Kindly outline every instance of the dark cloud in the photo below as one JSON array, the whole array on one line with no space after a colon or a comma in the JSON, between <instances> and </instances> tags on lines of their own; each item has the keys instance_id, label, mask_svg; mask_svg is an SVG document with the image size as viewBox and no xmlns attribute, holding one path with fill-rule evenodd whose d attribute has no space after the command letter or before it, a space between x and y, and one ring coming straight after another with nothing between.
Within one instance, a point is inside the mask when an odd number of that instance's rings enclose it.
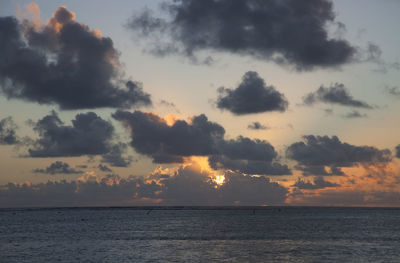
<instances>
[{"instance_id":1,"label":"dark cloud","mask_svg":"<svg viewBox=\"0 0 400 263\"><path fill-rule=\"evenodd\" d=\"M266 86L265 81L255 72L250 71L245 73L240 84L234 89L230 89L222 87L218 89L219 95L217 101L217 107L221 109L228 110L234 114L239 115L276 111L284 112L288 108L288 103L284 95L276 90L273 86Z\"/></svg>"},{"instance_id":2,"label":"dark cloud","mask_svg":"<svg viewBox=\"0 0 400 263\"><path fill-rule=\"evenodd\" d=\"M82 171L73 169L69 164L61 161L56 161L49 166L44 169L34 169L33 171L34 173L51 174L51 175L58 174L80 174L84 172Z\"/></svg>"},{"instance_id":3,"label":"dark cloud","mask_svg":"<svg viewBox=\"0 0 400 263\"><path fill-rule=\"evenodd\" d=\"M172 177L162 180L162 190L158 196L166 201L163 203L171 205L177 204L192 205L244 205L283 204L289 191L284 187L275 182L271 182L269 178L262 176L258 177L246 176L242 174L229 172L225 174L225 183L219 186L212 181L207 173L201 171L200 167L193 165L180 168Z\"/></svg>"},{"instance_id":4,"label":"dark cloud","mask_svg":"<svg viewBox=\"0 0 400 263\"><path fill-rule=\"evenodd\" d=\"M104 172L112 172L112 170L106 165L99 164L98 166L99 170L103 171Z\"/></svg>"},{"instance_id":5,"label":"dark cloud","mask_svg":"<svg viewBox=\"0 0 400 263\"><path fill-rule=\"evenodd\" d=\"M249 124L247 128L253 130L265 130L270 129L267 126L263 125L259 122L254 122L250 124Z\"/></svg>"},{"instance_id":6,"label":"dark cloud","mask_svg":"<svg viewBox=\"0 0 400 263\"><path fill-rule=\"evenodd\" d=\"M400 144L396 146L396 157L399 158L400 158Z\"/></svg>"},{"instance_id":7,"label":"dark cloud","mask_svg":"<svg viewBox=\"0 0 400 263\"><path fill-rule=\"evenodd\" d=\"M307 70L317 67L335 67L353 60L356 50L346 40L331 38L328 33L328 26L336 24L343 29L344 25L335 21L335 14L333 10L333 3L329 0L312 0L300 2L296 0L267 0L263 1L251 0L238 1L222 0L206 0L202 1L190 0L177 0L179 1L163 2L162 11L167 14L168 19L154 17L151 12L147 10L131 18L127 26L138 34L154 40L152 51L159 55L165 55L171 53L181 53L193 58L197 51L207 50L222 51L243 55L249 55L261 60L274 61L280 64L292 64L299 70Z\"/></svg>"},{"instance_id":8,"label":"dark cloud","mask_svg":"<svg viewBox=\"0 0 400 263\"><path fill-rule=\"evenodd\" d=\"M287 196L288 190L284 187L275 182L271 182L269 178L264 176L257 177L249 176L245 176L241 174L237 173L227 173L225 176L225 183L221 186L219 190L223 193L222 196L225 202L238 204L243 205L261 205L270 204L274 205L283 204L283 203Z\"/></svg>"},{"instance_id":9,"label":"dark cloud","mask_svg":"<svg viewBox=\"0 0 400 263\"><path fill-rule=\"evenodd\" d=\"M115 206L134 205L141 204L140 198L134 198L135 195L148 198L154 197L156 191L160 189L160 186L154 183L144 183L142 179L134 178L124 179L116 175L108 175L101 178L93 176L89 176L84 180L70 181L72 182L63 181L32 184L24 184L20 185L11 183L0 188L0 207L61 207L65 206L69 207L82 206Z\"/></svg>"},{"instance_id":10,"label":"dark cloud","mask_svg":"<svg viewBox=\"0 0 400 263\"><path fill-rule=\"evenodd\" d=\"M108 107L116 108L151 104L150 96L144 93L140 84L132 81L122 80L123 73L119 60L119 52L113 47L113 42L110 38L100 36L99 31L92 31L85 25L75 21L75 15L64 7L59 7L51 19L44 26L39 28L27 21L21 23L13 17L0 17L0 64L0 91L9 99L21 99L42 104L57 104L63 109L78 109Z\"/></svg>"},{"instance_id":11,"label":"dark cloud","mask_svg":"<svg viewBox=\"0 0 400 263\"><path fill-rule=\"evenodd\" d=\"M306 175L343 175L343 174L339 167L349 167L356 166L361 163L373 164L378 163L386 163L390 162L392 158L390 150L386 149L380 150L374 147L368 146L356 146L346 143L340 141L338 137L334 136L330 137L326 136L317 136L309 135L303 137L305 142L296 142L289 146L286 151L287 157L298 162L300 166L298 169L305 171ZM330 173L326 172L324 166L330 167L331 171Z\"/></svg>"},{"instance_id":12,"label":"dark cloud","mask_svg":"<svg viewBox=\"0 0 400 263\"><path fill-rule=\"evenodd\" d=\"M350 112L343 116L343 117L348 119L361 118L367 118L368 116L367 114L363 114L358 111L354 110Z\"/></svg>"},{"instance_id":13,"label":"dark cloud","mask_svg":"<svg viewBox=\"0 0 400 263\"><path fill-rule=\"evenodd\" d=\"M122 121L131 132L131 146L139 153L149 156L157 163L179 163L184 161L184 157L195 156L209 156L209 160L210 166L214 169L227 169L247 174L276 175L290 174L290 171L286 165L281 165L277 160L277 154L273 146L266 141L254 140L240 136L236 139L232 140L224 140L225 131L223 127L216 123L208 121L205 115L194 116L189 123L183 120L179 120L169 126L166 121L155 114L136 111L132 113L124 111L118 111L112 116L117 120Z\"/></svg>"},{"instance_id":14,"label":"dark cloud","mask_svg":"<svg viewBox=\"0 0 400 263\"><path fill-rule=\"evenodd\" d=\"M316 177L313 182L302 180L299 177L298 181L292 186L299 188L300 189L309 190L313 190L326 188L333 187L338 187L341 185L327 181L325 181L323 177L319 176L320 177Z\"/></svg>"},{"instance_id":15,"label":"dark cloud","mask_svg":"<svg viewBox=\"0 0 400 263\"><path fill-rule=\"evenodd\" d=\"M190 165L192 166L182 167L171 176L162 180L162 190L158 196L163 199L166 204L177 204L181 203L186 205L190 204L194 205L198 205L202 204L206 205L210 205L218 203L217 197L216 184L209 177L208 173L201 171L200 167Z\"/></svg>"},{"instance_id":16,"label":"dark cloud","mask_svg":"<svg viewBox=\"0 0 400 263\"><path fill-rule=\"evenodd\" d=\"M127 145L123 143L119 143L110 147L109 151L106 153L102 155L102 157L101 161L115 167L128 167L132 162L132 157L130 156L126 156L124 155L127 149Z\"/></svg>"},{"instance_id":17,"label":"dark cloud","mask_svg":"<svg viewBox=\"0 0 400 263\"><path fill-rule=\"evenodd\" d=\"M218 155L213 155L209 157L209 163L210 167L216 170L223 169L231 170L246 174L269 175L287 175L291 173L287 166L277 162L277 153L272 145L266 141L254 139L254 140L240 136L234 140L224 140L219 143L219 148Z\"/></svg>"},{"instance_id":18,"label":"dark cloud","mask_svg":"<svg viewBox=\"0 0 400 263\"><path fill-rule=\"evenodd\" d=\"M374 107L365 102L354 99L344 85L340 83L336 83L328 87L321 86L317 91L307 94L303 99L304 104L310 106L320 102L325 103L342 105L343 106L355 107L359 108L372 109Z\"/></svg>"},{"instance_id":19,"label":"dark cloud","mask_svg":"<svg viewBox=\"0 0 400 263\"><path fill-rule=\"evenodd\" d=\"M240 136L236 139L226 140L219 142L219 153L224 155L234 160L237 159L245 159L259 161L267 161L269 162L273 160L278 156L274 148L271 144L264 140L254 139L254 140L244 137Z\"/></svg>"},{"instance_id":20,"label":"dark cloud","mask_svg":"<svg viewBox=\"0 0 400 263\"><path fill-rule=\"evenodd\" d=\"M157 163L178 163L183 161L184 156L200 155L202 156L212 154L217 152L217 142L223 138L225 131L223 127L216 123L210 122L205 115L194 116L190 123L183 120L178 120L172 126L168 125L166 121L155 114L136 111L132 113L124 111L118 111L112 116L117 120L122 121L131 131L131 146L139 153L149 156Z\"/></svg>"},{"instance_id":21,"label":"dark cloud","mask_svg":"<svg viewBox=\"0 0 400 263\"><path fill-rule=\"evenodd\" d=\"M260 161L244 159L231 159L224 155L211 155L208 160L210 167L215 170L230 170L246 174L253 175L267 175L271 176L290 175L291 173L290 169L285 165L281 164L276 161Z\"/></svg>"},{"instance_id":22,"label":"dark cloud","mask_svg":"<svg viewBox=\"0 0 400 263\"><path fill-rule=\"evenodd\" d=\"M400 199L400 195L398 191L372 190L364 191L366 190L351 190L343 189L330 188L319 191L318 195L304 195L300 194L297 198L293 200L292 204L300 206L302 205L313 206L379 206L384 207L393 206L397 207Z\"/></svg>"},{"instance_id":23,"label":"dark cloud","mask_svg":"<svg viewBox=\"0 0 400 263\"><path fill-rule=\"evenodd\" d=\"M337 136L327 137L329 136L317 136L309 135L303 137L305 142L298 142L294 143L288 147L287 152L288 157L295 160L304 165L335 165L338 167L345 167L352 166L356 163L363 162L368 163L391 162L391 153L388 149L380 150L374 147L368 146L356 146L341 142Z\"/></svg>"},{"instance_id":24,"label":"dark cloud","mask_svg":"<svg viewBox=\"0 0 400 263\"><path fill-rule=\"evenodd\" d=\"M51 115L46 116L35 123L34 130L38 133L39 138L33 142L33 146L29 150L29 155L32 157L59 157L74 156L91 155L106 154L110 152L111 142L114 132L114 128L110 122L104 120L93 112L77 114L74 120L72 120L72 126L63 124L54 110Z\"/></svg>"},{"instance_id":25,"label":"dark cloud","mask_svg":"<svg viewBox=\"0 0 400 263\"><path fill-rule=\"evenodd\" d=\"M193 164L178 169L174 174L160 174L147 177L136 177L122 178L116 175L109 175L102 177L90 175L76 181L68 182L64 181L33 184L24 184L20 185L12 183L0 187L0 207L78 206L128 206L144 204L161 205L276 205L283 204L287 198L288 190L284 187L266 177L253 177L235 173L225 173L225 183L219 186L214 182L208 173L202 172L200 166Z\"/></svg>"},{"instance_id":26,"label":"dark cloud","mask_svg":"<svg viewBox=\"0 0 400 263\"><path fill-rule=\"evenodd\" d=\"M306 166L298 165L294 167L297 168L295 169L302 171L302 175L305 176L316 176L314 175L321 176L344 176L345 174L341 169L340 167L333 166L329 166L329 170L323 165L318 165Z\"/></svg>"},{"instance_id":27,"label":"dark cloud","mask_svg":"<svg viewBox=\"0 0 400 263\"><path fill-rule=\"evenodd\" d=\"M0 145L13 145L18 143L19 141L18 136L17 138L16 131L17 127L14 122L11 116L10 116L0 120Z\"/></svg>"}]
</instances>

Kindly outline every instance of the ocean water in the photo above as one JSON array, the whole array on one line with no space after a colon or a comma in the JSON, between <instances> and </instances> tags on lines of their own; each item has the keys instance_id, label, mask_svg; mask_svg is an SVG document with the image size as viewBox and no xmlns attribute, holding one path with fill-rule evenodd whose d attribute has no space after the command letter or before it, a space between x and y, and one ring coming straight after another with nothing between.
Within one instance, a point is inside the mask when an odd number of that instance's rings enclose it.
<instances>
[{"instance_id":1,"label":"ocean water","mask_svg":"<svg viewBox=\"0 0 400 263\"><path fill-rule=\"evenodd\" d=\"M386 262L400 262L400 209L370 208L327 208L305 207L229 208L199 207L172 207L168 208L64 208L42 209L0 209L0 262L186 262Z\"/></svg>"}]
</instances>

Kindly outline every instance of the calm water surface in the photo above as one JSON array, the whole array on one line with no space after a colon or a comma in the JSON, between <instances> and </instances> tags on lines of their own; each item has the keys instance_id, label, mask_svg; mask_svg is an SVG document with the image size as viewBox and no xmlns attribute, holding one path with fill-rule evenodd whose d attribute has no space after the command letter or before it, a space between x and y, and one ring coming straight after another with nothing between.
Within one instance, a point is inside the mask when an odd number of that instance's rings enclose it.
<instances>
[{"instance_id":1,"label":"calm water surface","mask_svg":"<svg viewBox=\"0 0 400 263\"><path fill-rule=\"evenodd\" d=\"M185 262L400 262L400 209L368 208L330 208L273 207L269 208L237 208L233 209L209 208L156 208L74 208L44 209L0 209L0 262Z\"/></svg>"}]
</instances>

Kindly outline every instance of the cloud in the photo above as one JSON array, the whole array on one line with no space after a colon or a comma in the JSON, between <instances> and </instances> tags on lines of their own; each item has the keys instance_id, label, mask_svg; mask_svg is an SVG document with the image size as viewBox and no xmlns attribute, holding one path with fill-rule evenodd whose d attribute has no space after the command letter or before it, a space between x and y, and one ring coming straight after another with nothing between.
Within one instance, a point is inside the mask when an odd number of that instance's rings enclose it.
<instances>
[{"instance_id":1,"label":"cloud","mask_svg":"<svg viewBox=\"0 0 400 263\"><path fill-rule=\"evenodd\" d=\"M38 133L39 138L34 141L32 147L28 149L30 157L61 157L74 156L91 155L106 154L110 152L111 142L114 132L114 128L110 122L104 120L93 112L77 114L72 122L72 126L64 124L59 118L56 112L53 111L51 114L44 117L34 124L34 131Z\"/></svg>"},{"instance_id":2,"label":"cloud","mask_svg":"<svg viewBox=\"0 0 400 263\"><path fill-rule=\"evenodd\" d=\"M209 164L212 169L217 170L230 170L246 174L253 175L264 175L273 176L290 175L291 173L290 169L287 166L275 161L274 162L268 161L258 161L246 159L231 159L224 155L213 155L209 157Z\"/></svg>"},{"instance_id":3,"label":"cloud","mask_svg":"<svg viewBox=\"0 0 400 263\"><path fill-rule=\"evenodd\" d=\"M18 136L17 138L16 131L17 127L14 122L11 116L10 116L0 120L0 145L13 145L18 143L19 141Z\"/></svg>"},{"instance_id":4,"label":"cloud","mask_svg":"<svg viewBox=\"0 0 400 263\"><path fill-rule=\"evenodd\" d=\"M265 112L276 111L284 112L288 108L288 103L284 95L276 90L273 86L266 86L265 81L259 77L258 73L250 71L243 75L242 81L236 89L230 89L222 87L218 89L219 95L217 101L217 107L220 109L224 109L229 111L236 115L240 115Z\"/></svg>"},{"instance_id":5,"label":"cloud","mask_svg":"<svg viewBox=\"0 0 400 263\"><path fill-rule=\"evenodd\" d=\"M61 161L56 161L49 166L44 169L34 169L33 171L34 173L51 174L51 175L58 174L80 174L84 172L82 171L73 169L69 164Z\"/></svg>"},{"instance_id":6,"label":"cloud","mask_svg":"<svg viewBox=\"0 0 400 263\"><path fill-rule=\"evenodd\" d=\"M270 129L267 126L263 125L259 122L251 122L253 123L249 124L247 128L253 130L265 130Z\"/></svg>"},{"instance_id":7,"label":"cloud","mask_svg":"<svg viewBox=\"0 0 400 263\"><path fill-rule=\"evenodd\" d=\"M171 102L164 100L160 100L159 103L159 105L164 106L166 108L171 109L169 110L174 110L175 112L180 113L180 111L177 107L173 102Z\"/></svg>"},{"instance_id":8,"label":"cloud","mask_svg":"<svg viewBox=\"0 0 400 263\"><path fill-rule=\"evenodd\" d=\"M130 144L136 152L146 155L151 158L156 163L184 163L184 157L197 156L208 156L210 165L214 169L227 169L247 174L276 175L290 174L290 171L286 165L281 165L277 160L277 154L273 146L266 141L254 140L240 136L236 139L228 140L224 139L225 132L224 128L217 123L210 122L205 115L194 116L189 123L183 120L176 120L172 125L168 125L167 121L155 114L136 111L132 113L124 111L118 111L112 116L116 119L124 123L131 133L131 140Z\"/></svg>"},{"instance_id":9,"label":"cloud","mask_svg":"<svg viewBox=\"0 0 400 263\"><path fill-rule=\"evenodd\" d=\"M287 166L280 164L277 160L277 153L272 145L266 141L257 139L253 140L245 137L240 136L235 139L221 141L219 144L219 150L217 155L213 155L209 157L209 163L210 167L216 170L225 169L247 174L266 175L287 175L292 173Z\"/></svg>"},{"instance_id":10,"label":"cloud","mask_svg":"<svg viewBox=\"0 0 400 263\"><path fill-rule=\"evenodd\" d=\"M244 159L260 161L271 161L273 160L278 156L274 148L271 144L264 140L254 139L254 140L244 137L240 136L235 139L221 141L219 147L219 153L223 154L231 159Z\"/></svg>"},{"instance_id":11,"label":"cloud","mask_svg":"<svg viewBox=\"0 0 400 263\"><path fill-rule=\"evenodd\" d=\"M114 48L112 39L106 37L102 37L98 30L90 30L88 26L75 21L75 14L63 7L59 7L47 23L40 27L25 19L21 24L15 17L0 17L0 55L2 59L0 63L0 92L9 99L20 99L45 104L57 104L62 109L83 109L107 107L115 108L147 105L151 104L150 95L144 93L140 84L136 82L124 80L122 68L119 61L119 52Z\"/></svg>"},{"instance_id":12,"label":"cloud","mask_svg":"<svg viewBox=\"0 0 400 263\"><path fill-rule=\"evenodd\" d=\"M112 172L112 170L106 165L99 164L98 166L99 170L101 170L103 172Z\"/></svg>"},{"instance_id":13,"label":"cloud","mask_svg":"<svg viewBox=\"0 0 400 263\"><path fill-rule=\"evenodd\" d=\"M398 191L367 190L369 191L345 188L345 189L328 188L319 191L317 195L313 194L309 194L299 193L296 199L290 202L292 205L296 205L300 206L304 205L313 206L375 206L386 207L390 206L394 207L398 207L399 203L400 195Z\"/></svg>"},{"instance_id":14,"label":"cloud","mask_svg":"<svg viewBox=\"0 0 400 263\"><path fill-rule=\"evenodd\" d=\"M375 64L379 67L373 70L373 71L381 73L387 73L389 69L400 70L400 64L397 62L390 62L392 63L385 61L382 57L383 52L382 50L378 45L371 42L368 42L368 44L365 50L361 50L361 51L358 55L360 56L359 60L362 62L370 62Z\"/></svg>"},{"instance_id":15,"label":"cloud","mask_svg":"<svg viewBox=\"0 0 400 263\"><path fill-rule=\"evenodd\" d=\"M245 205L276 205L283 204L287 196L288 190L284 187L275 182L271 182L269 178L264 176L255 177L249 176L245 176L239 173L227 173L225 176L225 182L219 190L223 193L222 196L225 202L232 202L236 204Z\"/></svg>"},{"instance_id":16,"label":"cloud","mask_svg":"<svg viewBox=\"0 0 400 263\"><path fill-rule=\"evenodd\" d=\"M152 113L146 113L139 111L132 113L124 111L118 111L112 116L117 120L122 122L131 130L131 141L130 145L139 153L146 155L152 158L155 163L176 163L183 162L183 157L196 155L201 156L212 154L217 152L216 142L223 138L225 131L223 127L216 123L210 122L205 115L201 115L193 117L190 123L183 120L178 120L172 125L168 125L167 121Z\"/></svg>"},{"instance_id":17,"label":"cloud","mask_svg":"<svg viewBox=\"0 0 400 263\"><path fill-rule=\"evenodd\" d=\"M307 94L303 99L304 104L311 106L315 104L320 102L325 103L334 104L351 107L370 109L373 109L373 107L367 103L359 100L355 100L350 94L344 85L340 83L336 83L328 87L321 86L317 91Z\"/></svg>"},{"instance_id":18,"label":"cloud","mask_svg":"<svg viewBox=\"0 0 400 263\"><path fill-rule=\"evenodd\" d=\"M336 22L333 4L330 0L314 0L299 3L295 0L268 0L264 1L250 0L239 1L221 0L206 0L202 1L190 0L180 0L171 2L163 2L161 11L166 15L167 19L154 17L151 11L147 10L132 17L126 26L141 36L154 40L152 44L152 52L162 56L172 53L180 53L193 58L197 52L205 50L222 51L242 55L248 55L262 60L294 65L297 70L308 70L318 67L335 67L352 61L356 52L356 48L350 45L344 38L329 38L328 27L336 24L343 29L343 23Z\"/></svg>"},{"instance_id":19,"label":"cloud","mask_svg":"<svg viewBox=\"0 0 400 263\"><path fill-rule=\"evenodd\" d=\"M391 96L398 98L400 98L400 88L396 86L391 87L387 86L386 86L384 90L385 92L386 93Z\"/></svg>"},{"instance_id":20,"label":"cloud","mask_svg":"<svg viewBox=\"0 0 400 263\"><path fill-rule=\"evenodd\" d=\"M0 207L55 207L96 206L125 206L142 204L144 202L139 198L135 198L135 195L148 198L154 197L156 191L160 189L160 186L154 183L144 183L140 178L130 178L124 179L116 175L108 175L100 178L93 175L88 175L77 180L69 182L64 180L52 182L33 184L28 183L22 184L18 184L10 183L0 188Z\"/></svg>"},{"instance_id":21,"label":"cloud","mask_svg":"<svg viewBox=\"0 0 400 263\"><path fill-rule=\"evenodd\" d=\"M102 155L102 157L101 161L115 167L128 167L132 162L132 157L130 156L124 156L125 151L126 152L127 148L127 144L122 143L118 143L110 147L109 151L106 153Z\"/></svg>"},{"instance_id":22,"label":"cloud","mask_svg":"<svg viewBox=\"0 0 400 263\"><path fill-rule=\"evenodd\" d=\"M358 111L354 110L350 112L343 116L343 117L348 119L361 118L366 118L369 116L366 114L362 114Z\"/></svg>"},{"instance_id":23,"label":"cloud","mask_svg":"<svg viewBox=\"0 0 400 263\"><path fill-rule=\"evenodd\" d=\"M201 170L200 165L197 164L184 167L181 167L173 174L161 180L162 189L158 196L165 201L163 203L170 204L201 205L199 204L210 205L218 203L217 197L218 199L217 191L215 190L216 184L212 181L207 172Z\"/></svg>"},{"instance_id":24,"label":"cloud","mask_svg":"<svg viewBox=\"0 0 400 263\"><path fill-rule=\"evenodd\" d=\"M374 147L368 146L355 146L347 143L341 142L337 136L327 137L329 136L317 136L309 135L303 137L304 142L297 142L292 144L287 148L286 153L287 157L298 162L300 166L300 170L306 170L311 175L339 175L342 173L339 167L350 167L357 166L360 164L370 164L389 163L392 159L390 150L386 149L380 150ZM325 174L327 173L324 166L330 167L332 173Z\"/></svg>"},{"instance_id":25,"label":"cloud","mask_svg":"<svg viewBox=\"0 0 400 263\"><path fill-rule=\"evenodd\" d=\"M337 136L327 137L329 136L317 136L309 135L303 137L305 142L298 142L294 143L288 147L287 152L288 157L298 161L302 164L309 165L334 165L344 167L352 166L358 162L374 163L381 162L391 162L391 153L388 149L380 150L374 147L368 146L356 146L346 143L341 142Z\"/></svg>"},{"instance_id":26,"label":"cloud","mask_svg":"<svg viewBox=\"0 0 400 263\"><path fill-rule=\"evenodd\" d=\"M235 173L226 173L224 185L218 186L207 172L201 171L199 164L194 164L182 166L175 172L171 174L155 174L151 177L136 177L122 178L117 175L107 175L102 178L89 173L77 180L69 182L63 181L32 184L18 184L10 183L6 185L0 186L0 207L82 206L110 206L155 205L276 205L283 204L287 198L288 190L277 183L271 181L266 177L253 177Z\"/></svg>"},{"instance_id":27,"label":"cloud","mask_svg":"<svg viewBox=\"0 0 400 263\"><path fill-rule=\"evenodd\" d=\"M344 176L345 174L340 167L337 167L333 165L329 167L329 169L326 168L325 165L313 165L309 166L297 165L295 167L296 169L301 171L303 176L312 176L316 175L321 176Z\"/></svg>"},{"instance_id":28,"label":"cloud","mask_svg":"<svg viewBox=\"0 0 400 263\"><path fill-rule=\"evenodd\" d=\"M316 177L313 182L302 180L299 178L293 186L299 188L299 189L310 190L322 189L332 187L338 187L341 185L327 181L326 182L322 176L318 176L320 177Z\"/></svg>"},{"instance_id":29,"label":"cloud","mask_svg":"<svg viewBox=\"0 0 400 263\"><path fill-rule=\"evenodd\" d=\"M396 157L399 158L400 158L400 144L396 146Z\"/></svg>"}]
</instances>

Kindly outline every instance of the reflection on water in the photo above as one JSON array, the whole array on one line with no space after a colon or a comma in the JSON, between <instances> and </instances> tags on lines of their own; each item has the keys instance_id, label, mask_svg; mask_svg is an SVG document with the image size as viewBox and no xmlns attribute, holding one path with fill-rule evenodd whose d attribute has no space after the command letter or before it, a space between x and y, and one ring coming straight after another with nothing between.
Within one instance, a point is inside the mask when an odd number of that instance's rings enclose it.
<instances>
[{"instance_id":1,"label":"reflection on water","mask_svg":"<svg viewBox=\"0 0 400 263\"><path fill-rule=\"evenodd\" d=\"M233 262L400 262L400 209L354 208L329 208L271 207L269 208L237 208L233 209L201 208L171 208L167 209L135 208L22 209L0 209L0 262Z\"/></svg>"}]
</instances>

